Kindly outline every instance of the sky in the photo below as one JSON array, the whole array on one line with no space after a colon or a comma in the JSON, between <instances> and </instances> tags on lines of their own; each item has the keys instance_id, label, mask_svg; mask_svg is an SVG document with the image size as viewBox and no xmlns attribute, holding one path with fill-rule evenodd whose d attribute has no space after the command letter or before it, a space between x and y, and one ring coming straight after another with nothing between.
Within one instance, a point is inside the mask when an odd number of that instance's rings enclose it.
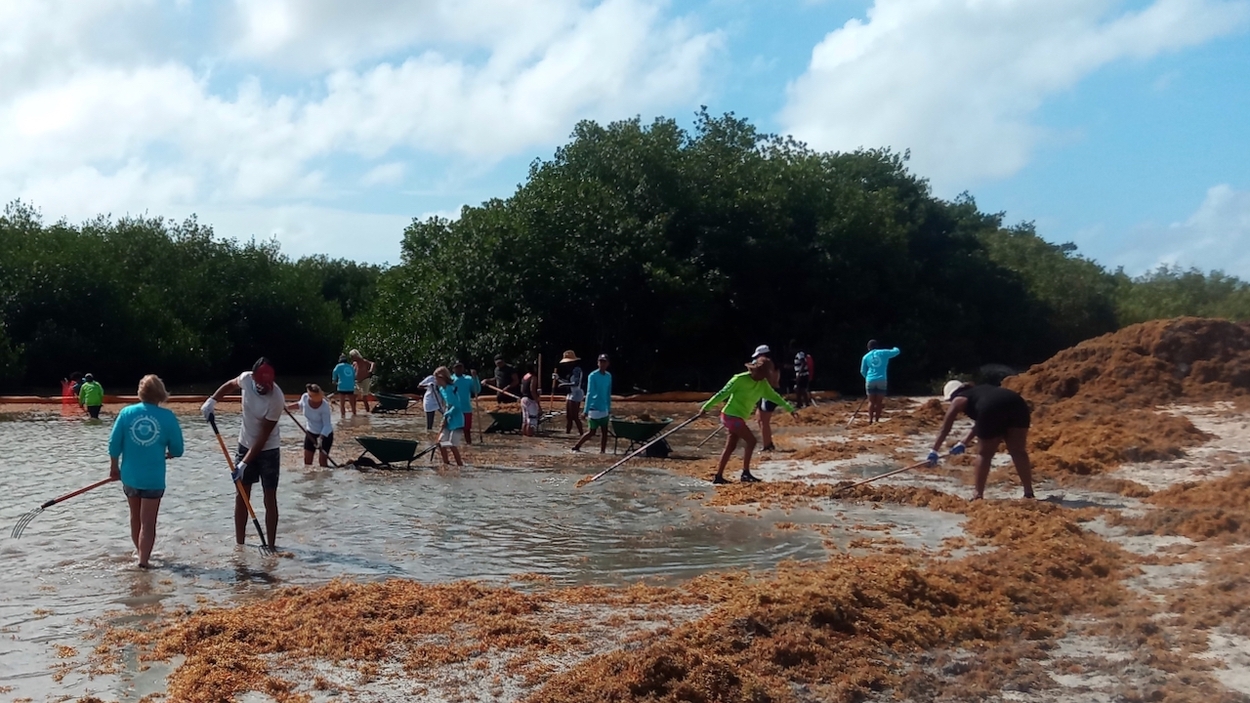
<instances>
[{"instance_id":1,"label":"sky","mask_svg":"<svg viewBox=\"0 0 1250 703\"><path fill-rule=\"evenodd\" d=\"M455 217L463 206L513 194L533 160L550 158L580 120L671 117L689 125L702 104L714 114L733 112L768 132L791 135L822 151L883 147L911 153L909 165L943 199L970 192L983 211L1004 213L1007 223L1032 222L1047 241L1076 243L1085 256L1135 275L1165 264L1250 275L1250 0L602 0L168 0L3 0L0 4L0 201L22 200L42 210L45 220L83 221L100 214L196 217L223 238L276 238L285 253L398 264L402 231L414 218Z\"/></svg>"}]
</instances>

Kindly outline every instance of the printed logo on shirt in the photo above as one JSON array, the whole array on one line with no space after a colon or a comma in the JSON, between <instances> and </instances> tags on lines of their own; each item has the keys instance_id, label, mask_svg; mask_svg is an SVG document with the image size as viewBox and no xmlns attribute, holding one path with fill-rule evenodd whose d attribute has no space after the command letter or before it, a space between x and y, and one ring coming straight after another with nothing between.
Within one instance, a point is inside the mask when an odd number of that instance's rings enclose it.
<instances>
[{"instance_id":1,"label":"printed logo on shirt","mask_svg":"<svg viewBox=\"0 0 1250 703\"><path fill-rule=\"evenodd\" d=\"M131 424L130 431L131 439L137 444L144 447L151 446L160 440L161 434L159 422L149 415L142 415Z\"/></svg>"}]
</instances>

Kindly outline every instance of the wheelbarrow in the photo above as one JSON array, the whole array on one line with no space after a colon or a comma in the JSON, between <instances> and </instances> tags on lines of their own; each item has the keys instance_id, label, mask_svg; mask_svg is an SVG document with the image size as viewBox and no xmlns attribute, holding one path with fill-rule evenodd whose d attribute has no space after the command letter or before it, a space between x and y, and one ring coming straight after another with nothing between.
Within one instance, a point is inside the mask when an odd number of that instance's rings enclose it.
<instances>
[{"instance_id":1,"label":"wheelbarrow","mask_svg":"<svg viewBox=\"0 0 1250 703\"><path fill-rule=\"evenodd\" d=\"M672 422L672 418L662 418L652 421L635 421L615 418L611 418L610 424L614 437L614 454L617 453L618 445L622 438L629 442L626 452L632 451L636 447L644 444L661 432Z\"/></svg>"},{"instance_id":2,"label":"wheelbarrow","mask_svg":"<svg viewBox=\"0 0 1250 703\"><path fill-rule=\"evenodd\" d=\"M378 392L373 393L376 403L374 408L374 412L384 413L389 412L403 412L407 410L411 401L409 397L402 395Z\"/></svg>"},{"instance_id":3,"label":"wheelbarrow","mask_svg":"<svg viewBox=\"0 0 1250 703\"><path fill-rule=\"evenodd\" d=\"M379 468L396 469L401 462L405 464L404 468L411 469L411 463L425 452L418 452L418 442L411 440L365 436L359 436L354 439L362 446L363 451L358 459L351 463L360 465L367 455L373 455Z\"/></svg>"},{"instance_id":4,"label":"wheelbarrow","mask_svg":"<svg viewBox=\"0 0 1250 703\"><path fill-rule=\"evenodd\" d=\"M518 412L512 412L490 411L488 413L492 419L492 423L485 431L485 433L519 433L522 428L522 414Z\"/></svg>"}]
</instances>

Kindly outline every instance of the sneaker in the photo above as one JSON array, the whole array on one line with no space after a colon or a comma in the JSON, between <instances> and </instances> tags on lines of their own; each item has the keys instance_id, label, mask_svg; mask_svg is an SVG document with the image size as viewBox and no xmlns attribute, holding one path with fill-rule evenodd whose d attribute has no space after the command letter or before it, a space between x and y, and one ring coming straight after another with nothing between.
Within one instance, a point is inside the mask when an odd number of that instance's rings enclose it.
<instances>
[{"instance_id":1,"label":"sneaker","mask_svg":"<svg viewBox=\"0 0 1250 703\"><path fill-rule=\"evenodd\" d=\"M771 452L775 450L775 445L770 443L762 447L761 451L766 452Z\"/></svg>"},{"instance_id":2,"label":"sneaker","mask_svg":"<svg viewBox=\"0 0 1250 703\"><path fill-rule=\"evenodd\" d=\"M711 481L712 484L719 485L728 484L731 483L722 476L716 475Z\"/></svg>"},{"instance_id":3,"label":"sneaker","mask_svg":"<svg viewBox=\"0 0 1250 703\"><path fill-rule=\"evenodd\" d=\"M740 476L740 481L744 483L754 483L763 482L758 478L748 472L743 472Z\"/></svg>"}]
</instances>

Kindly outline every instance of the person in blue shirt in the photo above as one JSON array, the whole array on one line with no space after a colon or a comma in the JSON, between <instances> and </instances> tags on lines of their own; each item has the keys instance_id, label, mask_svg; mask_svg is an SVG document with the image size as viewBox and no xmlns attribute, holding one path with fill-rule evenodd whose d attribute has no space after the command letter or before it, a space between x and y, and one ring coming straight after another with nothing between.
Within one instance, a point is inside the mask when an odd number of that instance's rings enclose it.
<instances>
[{"instance_id":1,"label":"person in blue shirt","mask_svg":"<svg viewBox=\"0 0 1250 703\"><path fill-rule=\"evenodd\" d=\"M357 414L357 410L355 393L356 377L355 367L350 363L347 355L341 354L332 373L332 381L339 396L340 412L340 417L345 419L347 403L350 399L353 417Z\"/></svg>"},{"instance_id":2,"label":"person in blue shirt","mask_svg":"<svg viewBox=\"0 0 1250 703\"><path fill-rule=\"evenodd\" d=\"M137 551L139 568L148 568L155 540L157 515L166 486L166 459L183 455L184 443L180 424L172 411L158 406L169 397L161 378L150 374L142 378L138 387L139 403L128 406L117 415L109 439L110 477L121 480L129 506L131 537Z\"/></svg>"},{"instance_id":3,"label":"person in blue shirt","mask_svg":"<svg viewBox=\"0 0 1250 703\"><path fill-rule=\"evenodd\" d=\"M581 446L601 430L600 453L606 453L611 402L612 377L608 371L609 358L605 353L598 356L598 369L587 375L587 392L585 404L585 413L588 420L588 430L573 447L571 451L580 451Z\"/></svg>"},{"instance_id":4,"label":"person in blue shirt","mask_svg":"<svg viewBox=\"0 0 1250 703\"><path fill-rule=\"evenodd\" d=\"M442 461L445 466L449 464L448 449L454 457L457 466L464 466L458 447L463 443L464 419L460 402L457 397L457 389L453 382L450 370L444 365L435 370L433 375L438 389L438 398L442 407L443 416L438 440Z\"/></svg>"},{"instance_id":5,"label":"person in blue shirt","mask_svg":"<svg viewBox=\"0 0 1250 703\"><path fill-rule=\"evenodd\" d=\"M887 391L887 373L889 360L899 355L901 351L896 347L888 349L881 348L876 339L869 341L867 345L868 350L861 362L861 375L865 378L866 390L869 403L868 419L870 424L880 420Z\"/></svg>"},{"instance_id":6,"label":"person in blue shirt","mask_svg":"<svg viewBox=\"0 0 1250 703\"><path fill-rule=\"evenodd\" d=\"M461 362L456 362L453 367L453 385L456 390L456 397L464 420L463 431L465 444L471 445L473 421L474 400L481 392L481 386L476 370L471 371L469 376L465 374L465 365Z\"/></svg>"}]
</instances>

